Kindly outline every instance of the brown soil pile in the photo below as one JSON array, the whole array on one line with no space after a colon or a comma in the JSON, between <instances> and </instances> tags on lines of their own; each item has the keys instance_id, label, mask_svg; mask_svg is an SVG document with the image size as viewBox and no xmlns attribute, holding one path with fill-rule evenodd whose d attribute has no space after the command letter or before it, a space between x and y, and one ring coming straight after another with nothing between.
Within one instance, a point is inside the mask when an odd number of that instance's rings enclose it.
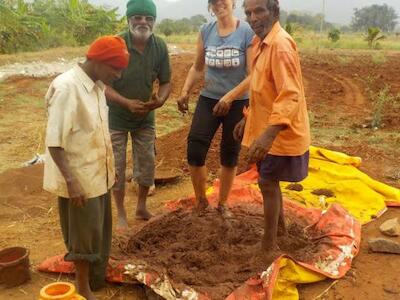
<instances>
[{"instance_id":1,"label":"brown soil pile","mask_svg":"<svg viewBox=\"0 0 400 300\"><path fill-rule=\"evenodd\" d=\"M187 147L187 138L190 127L185 127L162 137L157 139L156 144L157 156L157 160L160 164L160 168L178 170L188 173L187 154L186 155ZM220 129L216 134L211 145L207 155L206 164L208 170L215 175L217 174L220 167L220 160L219 155L220 151L221 131ZM239 174L248 170L249 168L246 157L247 155L247 149L242 147L239 160L238 171Z\"/></svg>"},{"instance_id":2,"label":"brown soil pile","mask_svg":"<svg viewBox=\"0 0 400 300\"><path fill-rule=\"evenodd\" d=\"M144 261L152 269L160 273L166 274L178 287L184 285L190 286L196 290L208 295L213 299L223 299L248 279L267 269L271 263L280 253L266 253L261 250L261 239L263 232L263 215L253 210L238 208L234 210L235 217L231 219L225 219L215 211L208 211L203 215L181 210L160 217L150 222L130 238L125 251L131 254L138 261ZM279 238L279 244L282 251L302 261L309 261L313 255L312 244L300 226L290 221L288 236Z\"/></svg>"},{"instance_id":3,"label":"brown soil pile","mask_svg":"<svg viewBox=\"0 0 400 300\"><path fill-rule=\"evenodd\" d=\"M289 184L286 188L286 189L300 192L304 190L304 188L301 184L293 183L294 184Z\"/></svg>"},{"instance_id":4,"label":"brown soil pile","mask_svg":"<svg viewBox=\"0 0 400 300\"><path fill-rule=\"evenodd\" d=\"M334 192L328 189L315 189L317 190L313 190L311 193L318 196L326 196L328 198L335 197L335 196Z\"/></svg>"}]
</instances>

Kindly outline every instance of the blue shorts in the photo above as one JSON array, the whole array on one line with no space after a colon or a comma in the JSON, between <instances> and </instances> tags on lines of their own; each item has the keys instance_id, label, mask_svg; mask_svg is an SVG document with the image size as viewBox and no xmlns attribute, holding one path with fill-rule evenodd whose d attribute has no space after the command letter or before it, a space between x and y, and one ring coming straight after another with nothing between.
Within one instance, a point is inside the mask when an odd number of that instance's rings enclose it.
<instances>
[{"instance_id":1,"label":"blue shorts","mask_svg":"<svg viewBox=\"0 0 400 300\"><path fill-rule=\"evenodd\" d=\"M269 181L271 180L276 181L299 182L306 178L308 174L309 156L309 150L306 153L300 156L282 156L270 155L269 153L265 159L257 163L257 166L259 174L259 182L263 184L263 181Z\"/></svg>"}]
</instances>

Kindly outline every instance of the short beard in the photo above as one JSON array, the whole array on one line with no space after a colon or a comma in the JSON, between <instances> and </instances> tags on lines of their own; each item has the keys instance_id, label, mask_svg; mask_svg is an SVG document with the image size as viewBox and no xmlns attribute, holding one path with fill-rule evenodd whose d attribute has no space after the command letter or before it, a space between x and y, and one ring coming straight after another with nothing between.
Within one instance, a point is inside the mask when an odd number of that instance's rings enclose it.
<instances>
[{"instance_id":1,"label":"short beard","mask_svg":"<svg viewBox=\"0 0 400 300\"><path fill-rule=\"evenodd\" d=\"M144 32L138 29L142 26L140 25L133 28L132 26L129 26L130 33L131 33L134 39L139 40L144 42L148 40L152 34L152 31L150 27L146 26L149 29L145 32Z\"/></svg>"}]
</instances>

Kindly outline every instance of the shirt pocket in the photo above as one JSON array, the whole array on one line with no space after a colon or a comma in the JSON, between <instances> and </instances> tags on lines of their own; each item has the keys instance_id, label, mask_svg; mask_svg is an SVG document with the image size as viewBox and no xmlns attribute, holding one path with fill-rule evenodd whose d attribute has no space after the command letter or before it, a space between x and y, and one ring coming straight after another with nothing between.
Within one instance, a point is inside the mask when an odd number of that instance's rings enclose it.
<instances>
[{"instance_id":1,"label":"shirt pocket","mask_svg":"<svg viewBox=\"0 0 400 300\"><path fill-rule=\"evenodd\" d=\"M264 57L259 57L256 62L254 68L252 76L251 89L253 92L265 94L273 88L272 76L271 71L266 62L266 58Z\"/></svg>"}]
</instances>

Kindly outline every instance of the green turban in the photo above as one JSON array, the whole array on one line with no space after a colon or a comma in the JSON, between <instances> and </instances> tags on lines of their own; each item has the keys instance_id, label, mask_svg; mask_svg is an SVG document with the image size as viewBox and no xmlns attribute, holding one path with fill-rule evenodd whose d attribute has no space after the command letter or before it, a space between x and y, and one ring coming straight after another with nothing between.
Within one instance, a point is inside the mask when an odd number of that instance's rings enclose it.
<instances>
[{"instance_id":1,"label":"green turban","mask_svg":"<svg viewBox=\"0 0 400 300\"><path fill-rule=\"evenodd\" d=\"M128 18L134 15L153 16L155 19L157 14L155 3L151 0L129 0L127 4L127 9L126 14L127 18Z\"/></svg>"}]
</instances>

